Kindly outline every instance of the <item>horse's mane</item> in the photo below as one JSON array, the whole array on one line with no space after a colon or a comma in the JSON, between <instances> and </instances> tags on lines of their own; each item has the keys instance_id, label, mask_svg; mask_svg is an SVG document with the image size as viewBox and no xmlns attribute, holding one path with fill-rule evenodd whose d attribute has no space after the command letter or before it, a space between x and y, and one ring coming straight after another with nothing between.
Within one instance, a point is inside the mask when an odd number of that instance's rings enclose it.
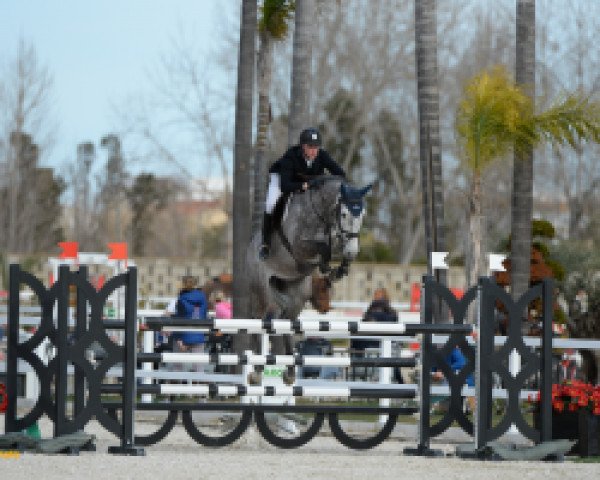
<instances>
[{"instance_id":1,"label":"horse's mane","mask_svg":"<svg viewBox=\"0 0 600 480\"><path fill-rule=\"evenodd\" d=\"M326 184L333 181L337 181L344 182L343 177L335 175L321 175L314 178L309 181L309 188L316 189L320 189Z\"/></svg>"}]
</instances>

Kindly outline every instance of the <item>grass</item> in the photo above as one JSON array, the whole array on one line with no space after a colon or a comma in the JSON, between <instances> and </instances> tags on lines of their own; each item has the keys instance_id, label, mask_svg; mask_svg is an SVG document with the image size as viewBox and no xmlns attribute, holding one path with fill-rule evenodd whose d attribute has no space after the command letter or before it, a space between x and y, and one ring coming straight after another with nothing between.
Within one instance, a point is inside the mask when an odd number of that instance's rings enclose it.
<instances>
[{"instance_id":1,"label":"grass","mask_svg":"<svg viewBox=\"0 0 600 480\"><path fill-rule=\"evenodd\" d=\"M575 457L569 460L575 463L600 463L600 456L595 456L591 457Z\"/></svg>"}]
</instances>

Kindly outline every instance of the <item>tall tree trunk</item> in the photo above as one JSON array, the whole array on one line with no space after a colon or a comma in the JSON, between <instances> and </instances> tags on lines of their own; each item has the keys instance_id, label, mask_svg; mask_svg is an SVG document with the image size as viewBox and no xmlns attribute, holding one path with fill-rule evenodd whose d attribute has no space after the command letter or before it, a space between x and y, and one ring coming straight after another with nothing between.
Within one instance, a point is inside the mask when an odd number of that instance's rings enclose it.
<instances>
[{"instance_id":1,"label":"tall tree trunk","mask_svg":"<svg viewBox=\"0 0 600 480\"><path fill-rule=\"evenodd\" d=\"M483 232L482 200L481 181L481 177L480 173L474 171L471 188L471 194L469 200L469 227L466 257L467 263L467 286L477 285L478 277L484 275L484 253L483 249L484 245Z\"/></svg>"},{"instance_id":2,"label":"tall tree trunk","mask_svg":"<svg viewBox=\"0 0 600 480\"><path fill-rule=\"evenodd\" d=\"M242 318L248 314L248 305L249 301L248 286L244 273L245 267L245 254L249 243L251 226L250 195L250 162L252 154L252 113L255 66L255 43L257 24L257 0L242 0L238 70L236 101L233 206L233 317Z\"/></svg>"},{"instance_id":3,"label":"tall tree trunk","mask_svg":"<svg viewBox=\"0 0 600 480\"><path fill-rule=\"evenodd\" d=\"M431 251L445 251L444 204L442 182L441 149L439 130L439 101L437 55L437 35L436 0L415 0L415 32L419 126L420 152L420 168L422 187L423 211L427 252L428 272L432 274L431 261ZM439 282L446 284L446 272L439 269L436 275Z\"/></svg>"},{"instance_id":4,"label":"tall tree trunk","mask_svg":"<svg viewBox=\"0 0 600 480\"><path fill-rule=\"evenodd\" d=\"M513 298L517 299L528 289L530 280L532 204L533 190L533 146L524 152L516 153L514 157L511 227L511 289ZM535 0L517 0L516 9L516 81L527 93L531 98L535 100Z\"/></svg>"},{"instance_id":5,"label":"tall tree trunk","mask_svg":"<svg viewBox=\"0 0 600 480\"><path fill-rule=\"evenodd\" d=\"M271 36L265 29L260 35L260 45L258 53L258 73L257 77L258 97L257 132L255 151L254 178L254 194L252 227L253 231L258 231L260 228L265 199L266 163L266 154L268 143L269 126L271 121L271 117L269 97L272 75L272 60L273 42Z\"/></svg>"},{"instance_id":6,"label":"tall tree trunk","mask_svg":"<svg viewBox=\"0 0 600 480\"><path fill-rule=\"evenodd\" d=\"M293 145L297 143L301 131L308 126L310 119L310 88L312 77L312 48L313 26L315 15L315 7L314 0L297 0L295 10L295 26L294 31L291 88L289 116L288 123L288 145Z\"/></svg>"}]
</instances>

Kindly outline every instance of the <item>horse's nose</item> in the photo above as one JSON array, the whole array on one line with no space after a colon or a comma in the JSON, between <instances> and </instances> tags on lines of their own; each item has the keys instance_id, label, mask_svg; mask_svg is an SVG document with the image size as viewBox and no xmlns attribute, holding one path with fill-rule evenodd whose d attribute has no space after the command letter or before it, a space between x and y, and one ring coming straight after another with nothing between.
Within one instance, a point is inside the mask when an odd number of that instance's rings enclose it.
<instances>
[{"instance_id":1,"label":"horse's nose","mask_svg":"<svg viewBox=\"0 0 600 480\"><path fill-rule=\"evenodd\" d=\"M345 243L343 251L343 257L347 259L352 260L356 257L359 251L359 242L358 238L351 238Z\"/></svg>"}]
</instances>

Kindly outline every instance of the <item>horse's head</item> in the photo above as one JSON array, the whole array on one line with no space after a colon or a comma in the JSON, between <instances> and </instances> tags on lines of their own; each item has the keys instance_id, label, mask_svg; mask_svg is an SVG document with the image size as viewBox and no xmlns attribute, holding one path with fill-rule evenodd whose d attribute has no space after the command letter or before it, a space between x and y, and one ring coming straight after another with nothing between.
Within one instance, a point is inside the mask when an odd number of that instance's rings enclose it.
<instances>
[{"instance_id":1,"label":"horse's head","mask_svg":"<svg viewBox=\"0 0 600 480\"><path fill-rule=\"evenodd\" d=\"M359 252L359 233L365 213L364 197L368 191L372 188L372 184L362 188L355 188L343 182L340 187L340 191L337 228L341 243L343 258L349 260L353 260Z\"/></svg>"}]
</instances>

